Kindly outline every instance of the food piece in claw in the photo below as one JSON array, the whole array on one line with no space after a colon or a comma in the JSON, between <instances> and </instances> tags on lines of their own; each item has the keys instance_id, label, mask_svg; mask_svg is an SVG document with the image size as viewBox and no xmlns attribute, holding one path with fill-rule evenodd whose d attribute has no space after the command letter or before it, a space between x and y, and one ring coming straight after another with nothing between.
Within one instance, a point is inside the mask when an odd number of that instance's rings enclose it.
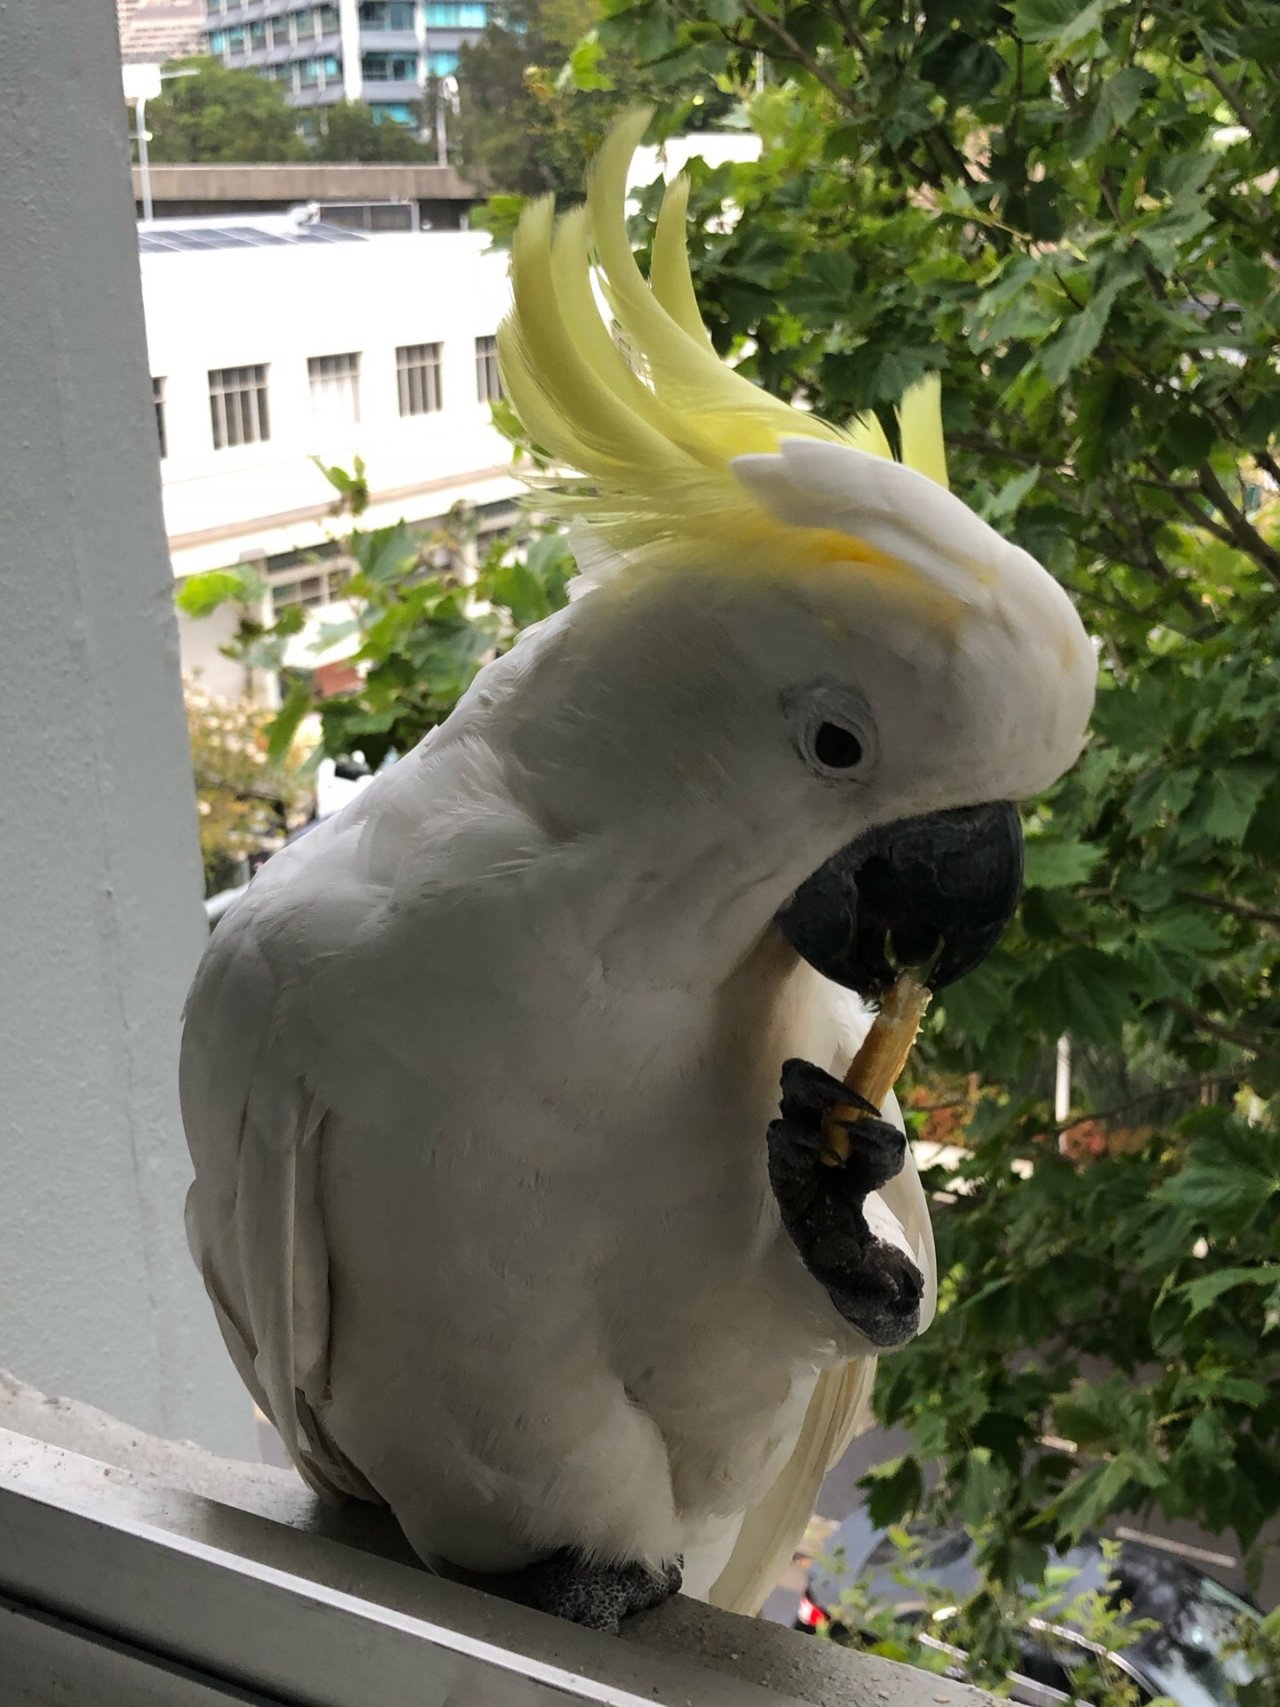
<instances>
[{"instance_id":1,"label":"food piece in claw","mask_svg":"<svg viewBox=\"0 0 1280 1707\"><path fill-rule=\"evenodd\" d=\"M933 993L915 971L908 969L897 978L846 1073L843 1083L877 1111L881 1109L903 1071ZM864 1108L852 1104L837 1106L830 1111L824 1126L825 1160L832 1166L843 1165L849 1158L854 1123L875 1117Z\"/></svg>"}]
</instances>

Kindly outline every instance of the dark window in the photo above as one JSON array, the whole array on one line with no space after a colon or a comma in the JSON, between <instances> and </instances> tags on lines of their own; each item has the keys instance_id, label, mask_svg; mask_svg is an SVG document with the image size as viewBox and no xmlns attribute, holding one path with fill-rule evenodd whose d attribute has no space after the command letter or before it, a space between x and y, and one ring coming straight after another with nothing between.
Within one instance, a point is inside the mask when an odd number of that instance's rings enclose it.
<instances>
[{"instance_id":1,"label":"dark window","mask_svg":"<svg viewBox=\"0 0 1280 1707\"><path fill-rule=\"evenodd\" d=\"M270 439L270 430L267 395L266 364L208 371L214 448L221 449L262 442Z\"/></svg>"},{"instance_id":2,"label":"dark window","mask_svg":"<svg viewBox=\"0 0 1280 1707\"><path fill-rule=\"evenodd\" d=\"M494 402L500 400L503 395L498 359L496 337L491 335L476 338L475 343L475 352L477 395L480 402Z\"/></svg>"},{"instance_id":3,"label":"dark window","mask_svg":"<svg viewBox=\"0 0 1280 1707\"><path fill-rule=\"evenodd\" d=\"M400 414L405 417L440 411L442 405L441 344L434 343L414 346L402 346L397 349L397 373Z\"/></svg>"}]
</instances>

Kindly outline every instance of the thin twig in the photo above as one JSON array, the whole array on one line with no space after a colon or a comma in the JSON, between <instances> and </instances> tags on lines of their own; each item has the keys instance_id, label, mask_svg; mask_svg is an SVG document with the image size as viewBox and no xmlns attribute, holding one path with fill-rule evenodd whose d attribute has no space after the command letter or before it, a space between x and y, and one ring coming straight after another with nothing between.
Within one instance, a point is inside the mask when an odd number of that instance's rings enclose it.
<instances>
[{"instance_id":1,"label":"thin twig","mask_svg":"<svg viewBox=\"0 0 1280 1707\"><path fill-rule=\"evenodd\" d=\"M1275 583L1280 587L1280 551L1268 544L1232 501L1210 464L1204 462L1197 471L1200 488L1212 502L1223 517L1237 545L1263 567Z\"/></svg>"},{"instance_id":2,"label":"thin twig","mask_svg":"<svg viewBox=\"0 0 1280 1707\"><path fill-rule=\"evenodd\" d=\"M1093 1111L1073 1117L1068 1121L1049 1130L1055 1134L1062 1134L1090 1122L1102 1122L1128 1112L1145 1103L1184 1093L1189 1090L1199 1090L1240 1082L1240 1071L1194 1078L1138 1094L1124 1102L1100 1111Z\"/></svg>"},{"instance_id":3,"label":"thin twig","mask_svg":"<svg viewBox=\"0 0 1280 1707\"><path fill-rule=\"evenodd\" d=\"M1271 912L1234 899L1214 896L1192 891L1182 891L1182 898L1213 910L1222 912L1241 919L1280 928L1280 913Z\"/></svg>"},{"instance_id":4,"label":"thin twig","mask_svg":"<svg viewBox=\"0 0 1280 1707\"><path fill-rule=\"evenodd\" d=\"M1202 1014L1190 1004L1175 998L1165 998L1163 1004L1189 1021L1197 1028L1219 1039L1258 1055L1267 1055L1267 1039L1255 1033L1245 1032L1222 1025Z\"/></svg>"}]
</instances>

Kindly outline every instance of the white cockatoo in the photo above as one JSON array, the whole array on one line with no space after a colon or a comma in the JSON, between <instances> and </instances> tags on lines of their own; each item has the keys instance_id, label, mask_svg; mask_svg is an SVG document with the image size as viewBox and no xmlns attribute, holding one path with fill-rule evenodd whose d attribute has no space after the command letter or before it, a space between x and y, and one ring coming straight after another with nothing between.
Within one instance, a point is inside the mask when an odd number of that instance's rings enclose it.
<instances>
[{"instance_id":1,"label":"white cockatoo","mask_svg":"<svg viewBox=\"0 0 1280 1707\"><path fill-rule=\"evenodd\" d=\"M213 937L188 1002L182 1059L182 1104L195 1170L189 1236L237 1368L315 1488L386 1502L425 1563L494 1578L535 1604L604 1628L683 1585L714 1604L757 1610L810 1517L820 1480L856 1426L876 1357L927 1325L937 1289L928 1211L894 1104L859 1125L844 1169L819 1160L837 1081L898 961L930 959L939 985L982 958L1015 901L1022 853L1013 802L1049 786L1077 757L1094 693L1095 654L1064 591L947 490L936 385L903 399L900 462L872 418L841 431L767 395L720 362L699 319L684 250L686 183L667 189L647 282L631 256L624 215L626 165L646 119L623 121L601 149L585 205L556 220L546 200L527 209L514 245L513 310L499 337L507 393L534 441L570 472L539 500L570 512L582 594L482 670L453 715L337 814L271 860ZM598 308L593 261L615 325Z\"/></svg>"}]
</instances>

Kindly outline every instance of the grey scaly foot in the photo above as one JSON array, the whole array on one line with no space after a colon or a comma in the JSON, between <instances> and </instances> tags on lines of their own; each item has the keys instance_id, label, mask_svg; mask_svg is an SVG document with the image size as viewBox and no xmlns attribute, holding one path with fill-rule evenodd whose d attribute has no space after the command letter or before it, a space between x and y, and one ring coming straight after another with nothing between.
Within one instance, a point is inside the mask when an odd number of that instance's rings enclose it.
<instances>
[{"instance_id":1,"label":"grey scaly foot","mask_svg":"<svg viewBox=\"0 0 1280 1707\"><path fill-rule=\"evenodd\" d=\"M592 1561L575 1549L564 1549L506 1578L511 1592L526 1603L573 1623L616 1634L623 1619L661 1604L679 1591L682 1579L680 1561L655 1570L641 1563L607 1564Z\"/></svg>"},{"instance_id":2,"label":"grey scaly foot","mask_svg":"<svg viewBox=\"0 0 1280 1707\"><path fill-rule=\"evenodd\" d=\"M781 1116L768 1130L769 1175L785 1229L809 1271L827 1291L840 1315L875 1345L885 1349L905 1343L918 1332L923 1282L920 1272L903 1252L872 1234L864 1214L864 1198L900 1173L905 1157L905 1139L896 1127L880 1118L877 1110L826 1073L804 1061L790 1060L783 1066ZM853 1105L873 1117L846 1123L851 1145L848 1161L834 1167L823 1157L829 1154L823 1135L824 1122L832 1108Z\"/></svg>"}]
</instances>

